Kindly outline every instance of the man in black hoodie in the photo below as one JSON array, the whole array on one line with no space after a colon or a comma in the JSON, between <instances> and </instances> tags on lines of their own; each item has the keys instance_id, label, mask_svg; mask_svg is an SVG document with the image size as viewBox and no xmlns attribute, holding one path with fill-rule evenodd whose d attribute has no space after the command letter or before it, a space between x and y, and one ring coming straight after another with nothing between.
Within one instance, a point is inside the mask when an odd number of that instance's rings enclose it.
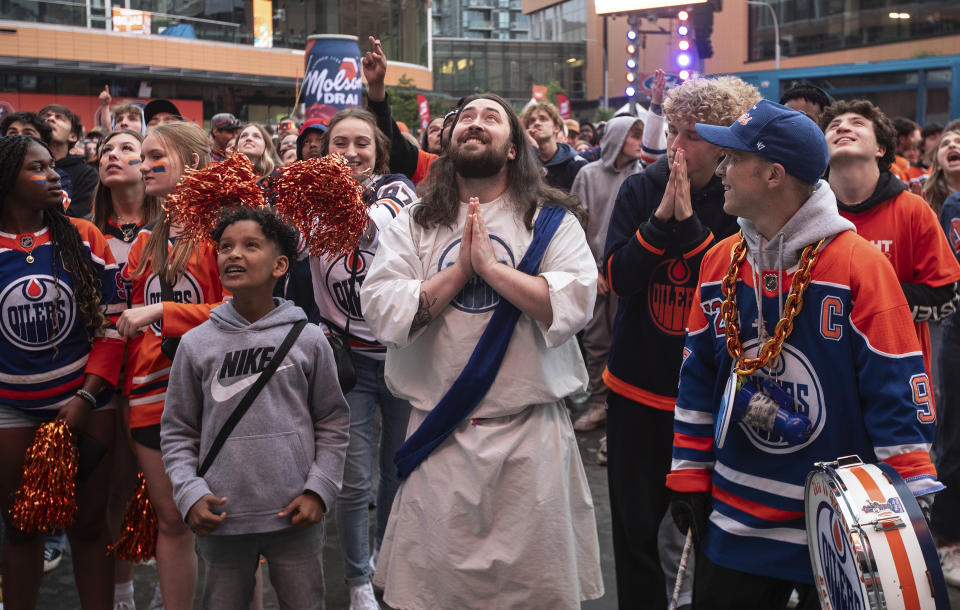
<instances>
[{"instance_id":1,"label":"man in black hoodie","mask_svg":"<svg viewBox=\"0 0 960 610\"><path fill-rule=\"evenodd\" d=\"M85 162L84 157L80 155L70 155L69 151L82 135L82 126L78 117L63 105L48 105L39 111L38 116L51 127L51 137L50 148L55 160L57 169L62 177L61 183L71 202L66 214L74 217L89 219L92 212L91 202L93 192L98 182L97 172Z\"/></svg>"},{"instance_id":2,"label":"man in black hoodie","mask_svg":"<svg viewBox=\"0 0 960 610\"><path fill-rule=\"evenodd\" d=\"M664 484L671 465L674 411L687 317L697 285L700 260L709 246L737 231L736 219L723 211L724 188L713 172L722 155L721 149L701 139L695 129L696 122L727 126L761 98L756 88L735 77L691 80L670 92L663 106L668 125L667 154L641 172L628 177L620 189L609 225L604 256L608 286L620 299L604 381L610 390L607 400L608 473L619 606L623 608L667 608L666 584L660 561L658 531L672 496Z\"/></svg>"},{"instance_id":3,"label":"man in black hoodie","mask_svg":"<svg viewBox=\"0 0 960 610\"><path fill-rule=\"evenodd\" d=\"M573 148L565 142L563 119L554 105L547 102L539 102L528 106L523 115L522 122L530 138L534 140L539 150L539 159L546 171L545 179L549 185L569 192L580 168L587 164L587 160L579 156Z\"/></svg>"}]
</instances>

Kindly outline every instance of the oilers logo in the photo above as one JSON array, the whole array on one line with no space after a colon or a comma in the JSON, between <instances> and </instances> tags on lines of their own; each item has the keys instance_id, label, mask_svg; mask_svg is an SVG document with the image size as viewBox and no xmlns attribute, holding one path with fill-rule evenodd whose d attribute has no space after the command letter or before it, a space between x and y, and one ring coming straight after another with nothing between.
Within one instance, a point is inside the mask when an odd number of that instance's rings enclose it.
<instances>
[{"instance_id":1,"label":"oilers logo","mask_svg":"<svg viewBox=\"0 0 960 610\"><path fill-rule=\"evenodd\" d=\"M360 250L360 256L356 256L352 253L338 257L329 267L324 279L328 293L334 304L343 315L355 321L362 320L362 314L359 293L369 266L367 261L373 259L374 254L370 251ZM355 279L351 288L351 270L355 275Z\"/></svg>"},{"instance_id":2,"label":"oilers logo","mask_svg":"<svg viewBox=\"0 0 960 610\"><path fill-rule=\"evenodd\" d=\"M189 273L184 273L178 276L176 283L172 286L173 301L179 303L198 304L204 302L204 295L196 279ZM151 274L144 288L144 301L148 306L162 301L160 280L156 274ZM161 323L154 323L150 327L156 336L161 336Z\"/></svg>"},{"instance_id":3,"label":"oilers logo","mask_svg":"<svg viewBox=\"0 0 960 610\"><path fill-rule=\"evenodd\" d=\"M71 287L61 281L58 287L51 275L31 275L19 278L0 292L0 312L2 316L0 328L6 340L22 349L29 351L39 351L55 346L62 342L72 330L76 315L75 299Z\"/></svg>"},{"instance_id":4,"label":"oilers logo","mask_svg":"<svg viewBox=\"0 0 960 610\"><path fill-rule=\"evenodd\" d=\"M828 502L822 501L817 508L816 531L817 548L822 573L818 575L818 587L825 592L829 600L829 607L837 609L864 610L864 604L859 576L854 565L854 558L844 528L833 507Z\"/></svg>"},{"instance_id":5,"label":"oilers logo","mask_svg":"<svg viewBox=\"0 0 960 610\"><path fill-rule=\"evenodd\" d=\"M790 444L776 433L763 431L742 422L738 424L752 444L762 451L775 454L784 454L798 451L814 442L822 432L825 424L826 416L822 387L818 377L812 366L805 356L785 342L780 355L761 371L764 376L773 378L794 400L795 411L809 418L813 432L805 442L798 444ZM750 355L757 354L758 341L754 339L744 344L744 352Z\"/></svg>"},{"instance_id":6,"label":"oilers logo","mask_svg":"<svg viewBox=\"0 0 960 610\"><path fill-rule=\"evenodd\" d=\"M687 262L682 258L665 260L653 271L647 293L648 307L651 317L659 329L666 334L679 336L684 333L688 313L693 301L696 288L690 283L693 276Z\"/></svg>"},{"instance_id":7,"label":"oilers logo","mask_svg":"<svg viewBox=\"0 0 960 610\"><path fill-rule=\"evenodd\" d=\"M500 295L494 291L480 276L474 275L457 295L452 299L451 303L456 309L468 313L482 313L493 310L500 301ZM516 269L516 261L512 251L503 239L493 234L489 234L496 259L500 262ZM459 258L461 239L457 238L442 252L437 267L437 272L441 271L454 263Z\"/></svg>"}]
</instances>

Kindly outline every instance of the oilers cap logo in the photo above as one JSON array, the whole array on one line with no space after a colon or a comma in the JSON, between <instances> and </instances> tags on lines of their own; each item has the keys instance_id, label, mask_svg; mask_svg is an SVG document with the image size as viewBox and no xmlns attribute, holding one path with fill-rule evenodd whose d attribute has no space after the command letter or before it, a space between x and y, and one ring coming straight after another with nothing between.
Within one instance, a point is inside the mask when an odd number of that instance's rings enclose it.
<instances>
[{"instance_id":1,"label":"oilers cap logo","mask_svg":"<svg viewBox=\"0 0 960 610\"><path fill-rule=\"evenodd\" d=\"M58 345L68 336L73 327L76 315L75 297L70 286L63 282L57 284L51 275L29 275L18 279L0 292L0 328L6 340L22 349L30 351L39 351Z\"/></svg>"}]
</instances>

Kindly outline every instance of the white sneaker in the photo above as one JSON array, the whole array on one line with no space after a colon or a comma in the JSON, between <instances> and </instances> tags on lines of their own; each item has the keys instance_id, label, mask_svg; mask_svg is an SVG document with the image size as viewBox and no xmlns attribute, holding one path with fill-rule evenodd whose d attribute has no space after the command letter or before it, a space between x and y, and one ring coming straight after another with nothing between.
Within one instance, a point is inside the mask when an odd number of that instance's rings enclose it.
<instances>
[{"instance_id":1,"label":"white sneaker","mask_svg":"<svg viewBox=\"0 0 960 610\"><path fill-rule=\"evenodd\" d=\"M608 461L607 456L607 437L605 436L600 440L600 445L598 449L596 461L597 465L606 466Z\"/></svg>"},{"instance_id":2,"label":"white sneaker","mask_svg":"<svg viewBox=\"0 0 960 610\"><path fill-rule=\"evenodd\" d=\"M954 587L960 587L960 544L956 543L952 544L946 544L938 547L944 578L948 584Z\"/></svg>"},{"instance_id":3,"label":"white sneaker","mask_svg":"<svg viewBox=\"0 0 960 610\"><path fill-rule=\"evenodd\" d=\"M593 430L605 422L607 414L605 407L594 407L589 409L580 416L573 425L574 430L578 432L585 432Z\"/></svg>"},{"instance_id":4,"label":"white sneaker","mask_svg":"<svg viewBox=\"0 0 960 610\"><path fill-rule=\"evenodd\" d=\"M350 587L350 603L349 610L381 610L379 605L375 597L374 591L371 583L368 582L364 584Z\"/></svg>"},{"instance_id":5,"label":"white sneaker","mask_svg":"<svg viewBox=\"0 0 960 610\"><path fill-rule=\"evenodd\" d=\"M135 602L132 600L119 600L114 602L113 610L136 610Z\"/></svg>"}]
</instances>

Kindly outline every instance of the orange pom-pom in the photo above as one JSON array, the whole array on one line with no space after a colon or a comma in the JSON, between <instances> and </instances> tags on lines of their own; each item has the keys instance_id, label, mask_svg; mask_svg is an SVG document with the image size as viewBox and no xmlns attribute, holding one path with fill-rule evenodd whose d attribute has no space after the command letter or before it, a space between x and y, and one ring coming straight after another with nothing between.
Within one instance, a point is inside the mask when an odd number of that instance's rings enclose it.
<instances>
[{"instance_id":1,"label":"orange pom-pom","mask_svg":"<svg viewBox=\"0 0 960 610\"><path fill-rule=\"evenodd\" d=\"M127 504L121 536L115 543L107 546L108 553L120 559L138 562L145 562L156 555L156 547L158 532L158 521L148 494L144 473L140 472L138 476L139 482L138 488Z\"/></svg>"},{"instance_id":2,"label":"orange pom-pom","mask_svg":"<svg viewBox=\"0 0 960 610\"><path fill-rule=\"evenodd\" d=\"M300 231L307 246L314 256L338 254L352 252L367 227L368 219L363 187L350 176L350 169L345 159L340 154L332 154L321 158L295 162L281 168L273 183L276 192L275 209Z\"/></svg>"},{"instance_id":3,"label":"orange pom-pom","mask_svg":"<svg viewBox=\"0 0 960 610\"><path fill-rule=\"evenodd\" d=\"M20 486L13 496L12 516L14 524L24 532L50 531L69 528L73 524L77 511L76 498L77 452L72 443L72 435L66 423L62 419L42 424L36 431L33 442L26 452L23 475Z\"/></svg>"},{"instance_id":4,"label":"orange pom-pom","mask_svg":"<svg viewBox=\"0 0 960 610\"><path fill-rule=\"evenodd\" d=\"M244 154L237 153L220 162L215 162L199 170L187 169L171 195L167 199L164 206L173 223L182 227L182 234L187 238L198 242L210 239L210 233L215 227L220 212L225 208L239 206L262 207L266 205L261 187L257 184L258 178L250 161Z\"/></svg>"}]
</instances>

